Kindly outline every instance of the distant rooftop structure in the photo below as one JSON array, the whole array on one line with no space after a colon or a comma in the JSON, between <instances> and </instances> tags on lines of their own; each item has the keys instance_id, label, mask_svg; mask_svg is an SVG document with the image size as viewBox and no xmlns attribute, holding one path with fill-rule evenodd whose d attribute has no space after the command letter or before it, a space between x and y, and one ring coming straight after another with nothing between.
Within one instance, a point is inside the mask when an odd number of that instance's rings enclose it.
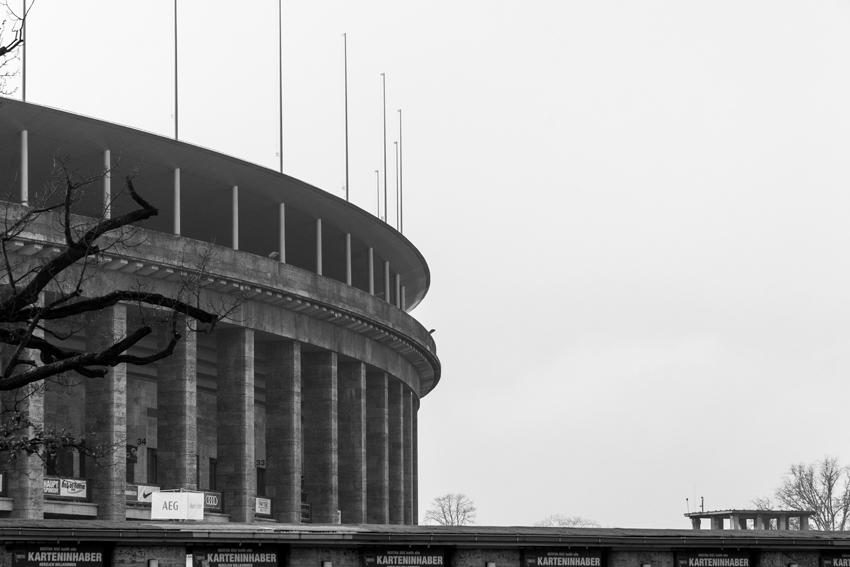
<instances>
[{"instance_id":1,"label":"distant rooftop structure","mask_svg":"<svg viewBox=\"0 0 850 567\"><path fill-rule=\"evenodd\" d=\"M693 529L697 530L701 529L701 520L706 518L711 520L711 530L724 530L724 519L730 519L730 530L745 530L749 529L764 530L790 530L790 518L799 518L799 530L809 530L809 518L814 515L814 511L762 510L722 510L720 511L696 512L684 514L691 519ZM776 520L774 528L771 520ZM748 523L752 519L752 528Z\"/></svg>"}]
</instances>

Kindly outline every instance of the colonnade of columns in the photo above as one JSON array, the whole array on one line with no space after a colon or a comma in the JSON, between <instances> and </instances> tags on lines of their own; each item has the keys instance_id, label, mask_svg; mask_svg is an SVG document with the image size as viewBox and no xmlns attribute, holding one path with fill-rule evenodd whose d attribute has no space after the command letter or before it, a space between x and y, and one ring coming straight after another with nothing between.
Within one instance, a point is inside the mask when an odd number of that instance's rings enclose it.
<instances>
[{"instance_id":1,"label":"colonnade of columns","mask_svg":"<svg viewBox=\"0 0 850 567\"><path fill-rule=\"evenodd\" d=\"M369 372L364 362L341 360L333 351L303 351L298 341L255 342L255 332L248 328L227 328L216 331L217 371L216 412L217 484L223 495L225 513L235 522L254 522L256 488L254 396L255 364L265 364L266 426L266 496L272 499L273 517L281 522L301 523L303 502L310 504L312 523L334 523L340 513L342 523L417 524L416 489L416 437L418 401L406 384L384 372ZM156 384L159 475L161 488L197 490L197 342L195 333L187 333L171 356L158 363ZM127 372L124 364L110 369L108 377L86 382L85 409L86 431L95 432L98 445L124 448L127 436ZM123 450L114 450L101 457L99 466L88 467L92 501L98 505L98 519L125 519L126 458ZM119 305L105 310L87 327L86 349L100 349L126 333L126 307ZM27 507L25 496L18 512L25 517L40 517L37 503ZM40 484L33 480L25 485L40 492ZM159 341L167 340L167 333L159 333ZM41 462L29 467L41 470ZM28 403L42 403L41 397Z\"/></svg>"}]
</instances>

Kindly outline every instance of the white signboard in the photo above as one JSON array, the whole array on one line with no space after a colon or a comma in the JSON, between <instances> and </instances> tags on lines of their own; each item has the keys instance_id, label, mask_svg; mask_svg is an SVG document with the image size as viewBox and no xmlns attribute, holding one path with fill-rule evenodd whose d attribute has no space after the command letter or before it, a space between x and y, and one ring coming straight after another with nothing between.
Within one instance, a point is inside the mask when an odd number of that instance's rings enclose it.
<instances>
[{"instance_id":1,"label":"white signboard","mask_svg":"<svg viewBox=\"0 0 850 567\"><path fill-rule=\"evenodd\" d=\"M83 499L87 499L87 484L86 480L76 479L66 479L62 478L60 484L60 496L72 498Z\"/></svg>"},{"instance_id":2,"label":"white signboard","mask_svg":"<svg viewBox=\"0 0 850 567\"><path fill-rule=\"evenodd\" d=\"M203 520L204 497L204 493L174 492L154 492L151 496L151 519L158 519Z\"/></svg>"},{"instance_id":3,"label":"white signboard","mask_svg":"<svg viewBox=\"0 0 850 567\"><path fill-rule=\"evenodd\" d=\"M152 502L152 494L160 490L160 487L156 486L151 486L139 485L135 488L137 489L136 498L136 502Z\"/></svg>"},{"instance_id":4,"label":"white signboard","mask_svg":"<svg viewBox=\"0 0 850 567\"><path fill-rule=\"evenodd\" d=\"M266 498L256 497L255 500L255 513L261 515L271 515L271 500Z\"/></svg>"}]
</instances>

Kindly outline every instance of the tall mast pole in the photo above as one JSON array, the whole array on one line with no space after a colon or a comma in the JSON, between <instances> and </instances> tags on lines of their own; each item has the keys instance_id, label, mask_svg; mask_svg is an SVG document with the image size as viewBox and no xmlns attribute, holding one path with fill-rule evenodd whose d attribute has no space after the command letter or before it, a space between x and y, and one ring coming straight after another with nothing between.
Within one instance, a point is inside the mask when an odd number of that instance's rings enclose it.
<instances>
[{"instance_id":1,"label":"tall mast pole","mask_svg":"<svg viewBox=\"0 0 850 567\"><path fill-rule=\"evenodd\" d=\"M388 222L387 191L386 183L387 177L387 146L386 123L386 84L385 73L381 73L383 86L383 146L384 168L384 221Z\"/></svg>"},{"instance_id":2,"label":"tall mast pole","mask_svg":"<svg viewBox=\"0 0 850 567\"><path fill-rule=\"evenodd\" d=\"M282 82L282 0L279 0L279 150L280 172L283 173L284 162L283 149L283 105Z\"/></svg>"},{"instance_id":3,"label":"tall mast pole","mask_svg":"<svg viewBox=\"0 0 850 567\"><path fill-rule=\"evenodd\" d=\"M177 0L174 0L174 90L174 118L175 122L174 126L175 130L175 140L179 139L178 132L179 134L178 93L178 22L177 18L178 14L177 9Z\"/></svg>"},{"instance_id":4,"label":"tall mast pole","mask_svg":"<svg viewBox=\"0 0 850 567\"><path fill-rule=\"evenodd\" d=\"M26 0L22 0L22 21L21 25L22 29L22 38L23 42L22 49L22 101L26 103L26 48L27 44L26 37Z\"/></svg>"},{"instance_id":5,"label":"tall mast pole","mask_svg":"<svg viewBox=\"0 0 850 567\"><path fill-rule=\"evenodd\" d=\"M399 230L403 235L403 158L402 135L402 110L398 108L399 118L399 139L398 143L399 155L399 212Z\"/></svg>"},{"instance_id":6,"label":"tall mast pole","mask_svg":"<svg viewBox=\"0 0 850 567\"><path fill-rule=\"evenodd\" d=\"M400 212L399 189L399 154L398 141L394 141L395 151L395 170L396 192L397 211L396 217L397 225L397 229L400 228Z\"/></svg>"},{"instance_id":7,"label":"tall mast pole","mask_svg":"<svg viewBox=\"0 0 850 567\"><path fill-rule=\"evenodd\" d=\"M380 177L379 170L375 170L376 176L376 192L377 204L376 202L377 208L377 215L380 219Z\"/></svg>"},{"instance_id":8,"label":"tall mast pole","mask_svg":"<svg viewBox=\"0 0 850 567\"><path fill-rule=\"evenodd\" d=\"M345 33L343 33L344 45L344 80L345 114L345 193L346 201L349 201L349 136L348 113L348 91L347 68L347 37Z\"/></svg>"}]
</instances>

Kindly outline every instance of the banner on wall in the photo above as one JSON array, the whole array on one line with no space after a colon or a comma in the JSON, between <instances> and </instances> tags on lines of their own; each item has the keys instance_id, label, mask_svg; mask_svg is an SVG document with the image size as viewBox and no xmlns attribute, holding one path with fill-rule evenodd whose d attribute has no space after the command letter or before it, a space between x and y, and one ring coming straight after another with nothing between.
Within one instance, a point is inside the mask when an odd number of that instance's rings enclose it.
<instances>
[{"instance_id":1,"label":"banner on wall","mask_svg":"<svg viewBox=\"0 0 850 567\"><path fill-rule=\"evenodd\" d=\"M718 552L686 551L681 551L676 553L676 563L678 567L749 567L752 565L749 551L722 551Z\"/></svg>"},{"instance_id":2,"label":"banner on wall","mask_svg":"<svg viewBox=\"0 0 850 567\"><path fill-rule=\"evenodd\" d=\"M822 554L821 559L821 567L850 567L850 553L829 553L827 554Z\"/></svg>"},{"instance_id":3,"label":"banner on wall","mask_svg":"<svg viewBox=\"0 0 850 567\"><path fill-rule=\"evenodd\" d=\"M51 477L45 477L43 481L43 494L47 496L55 496L74 499L85 500L88 498L87 487L87 481L82 479L71 479Z\"/></svg>"},{"instance_id":4,"label":"banner on wall","mask_svg":"<svg viewBox=\"0 0 850 567\"><path fill-rule=\"evenodd\" d=\"M125 497L127 502L150 503L154 492L160 491L160 486L143 485L127 484L125 488Z\"/></svg>"},{"instance_id":5,"label":"banner on wall","mask_svg":"<svg viewBox=\"0 0 850 567\"><path fill-rule=\"evenodd\" d=\"M222 504L223 500L221 492L204 492L204 509L214 512L221 512L223 507Z\"/></svg>"},{"instance_id":6,"label":"banner on wall","mask_svg":"<svg viewBox=\"0 0 850 567\"><path fill-rule=\"evenodd\" d=\"M195 547L192 554L193 562L193 567L277 567L278 563L277 553L275 548L267 546L261 547L244 547Z\"/></svg>"},{"instance_id":7,"label":"banner on wall","mask_svg":"<svg viewBox=\"0 0 850 567\"><path fill-rule=\"evenodd\" d=\"M95 545L43 545L35 544L15 547L13 551L12 567L103 567L103 547Z\"/></svg>"},{"instance_id":8,"label":"banner on wall","mask_svg":"<svg viewBox=\"0 0 850 567\"><path fill-rule=\"evenodd\" d=\"M267 498L257 497L255 499L255 515L270 516L271 514L271 500Z\"/></svg>"},{"instance_id":9,"label":"banner on wall","mask_svg":"<svg viewBox=\"0 0 850 567\"><path fill-rule=\"evenodd\" d=\"M361 554L361 567L376 567L385 565L411 567L440 567L445 565L445 551L440 548L419 548L391 549L386 548L374 549L365 549Z\"/></svg>"},{"instance_id":10,"label":"banner on wall","mask_svg":"<svg viewBox=\"0 0 850 567\"><path fill-rule=\"evenodd\" d=\"M524 563L525 567L603 567L601 550L597 549L566 550L560 549L543 549L541 550L528 550L524 551Z\"/></svg>"},{"instance_id":11,"label":"banner on wall","mask_svg":"<svg viewBox=\"0 0 850 567\"><path fill-rule=\"evenodd\" d=\"M204 498L204 493L198 492L163 492L157 491L152 494L151 499L151 519L203 520Z\"/></svg>"}]
</instances>

